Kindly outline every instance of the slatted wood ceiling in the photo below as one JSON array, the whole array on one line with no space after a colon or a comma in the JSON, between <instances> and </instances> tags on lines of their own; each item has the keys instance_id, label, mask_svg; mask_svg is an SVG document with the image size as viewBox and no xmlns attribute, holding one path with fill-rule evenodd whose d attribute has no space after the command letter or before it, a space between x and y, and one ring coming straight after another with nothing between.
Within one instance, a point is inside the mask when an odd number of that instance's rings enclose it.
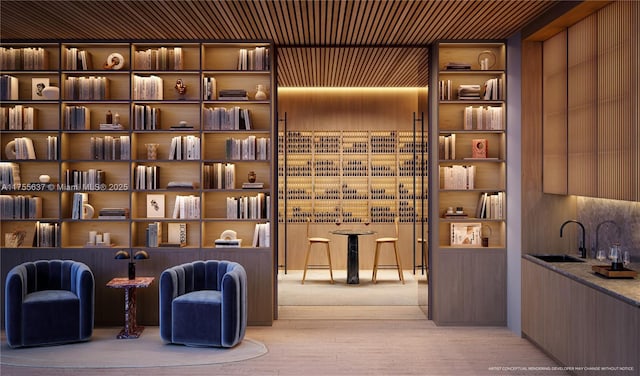
<instances>
[{"instance_id":1,"label":"slatted wood ceiling","mask_svg":"<svg viewBox=\"0 0 640 376\"><path fill-rule=\"evenodd\" d=\"M201 40L212 39L233 40L237 39L272 40L278 48L278 82L280 86L426 86L428 81L428 45L439 39L505 39L557 3L543 0L459 1L416 0L412 1L336 0L272 0L218 1L190 0L142 1L120 0L103 1L37 0L0 0L0 38L9 39L49 40L54 39L108 39Z\"/></svg>"}]
</instances>

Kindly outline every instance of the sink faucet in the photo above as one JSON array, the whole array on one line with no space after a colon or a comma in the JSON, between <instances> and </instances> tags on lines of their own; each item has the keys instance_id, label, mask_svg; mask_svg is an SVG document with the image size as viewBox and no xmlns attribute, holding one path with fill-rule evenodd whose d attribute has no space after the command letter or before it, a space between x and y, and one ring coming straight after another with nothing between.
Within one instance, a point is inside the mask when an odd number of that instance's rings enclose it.
<instances>
[{"instance_id":1,"label":"sink faucet","mask_svg":"<svg viewBox=\"0 0 640 376\"><path fill-rule=\"evenodd\" d=\"M619 240L621 233L621 227L615 221L611 220L606 220L604 221L599 223L596 228L596 234L595 251L597 252L599 249L599 231L601 226L609 223L615 225L617 231L616 235Z\"/></svg>"},{"instance_id":2,"label":"sink faucet","mask_svg":"<svg viewBox=\"0 0 640 376\"><path fill-rule=\"evenodd\" d=\"M567 220L561 225L560 232L560 237L563 237L563 230L565 226L569 223L575 223L581 227L582 231L582 240L580 246L579 244L579 249L581 256L579 257L583 258L587 258L586 251L585 233L585 229L584 225L580 222L576 220Z\"/></svg>"}]
</instances>

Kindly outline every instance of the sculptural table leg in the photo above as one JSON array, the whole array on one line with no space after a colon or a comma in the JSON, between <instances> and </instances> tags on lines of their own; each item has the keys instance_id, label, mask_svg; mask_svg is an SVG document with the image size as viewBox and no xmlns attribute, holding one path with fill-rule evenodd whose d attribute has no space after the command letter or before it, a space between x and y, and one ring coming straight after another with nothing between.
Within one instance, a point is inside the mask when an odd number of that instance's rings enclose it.
<instances>
[{"instance_id":1,"label":"sculptural table leg","mask_svg":"<svg viewBox=\"0 0 640 376\"><path fill-rule=\"evenodd\" d=\"M125 287L125 325L116 338L121 339L129 339L138 338L141 334L144 329L144 326L137 326L136 321L136 287Z\"/></svg>"},{"instance_id":2,"label":"sculptural table leg","mask_svg":"<svg viewBox=\"0 0 640 376\"><path fill-rule=\"evenodd\" d=\"M358 235L348 235L347 264L347 284L359 284L359 270L358 247Z\"/></svg>"}]
</instances>

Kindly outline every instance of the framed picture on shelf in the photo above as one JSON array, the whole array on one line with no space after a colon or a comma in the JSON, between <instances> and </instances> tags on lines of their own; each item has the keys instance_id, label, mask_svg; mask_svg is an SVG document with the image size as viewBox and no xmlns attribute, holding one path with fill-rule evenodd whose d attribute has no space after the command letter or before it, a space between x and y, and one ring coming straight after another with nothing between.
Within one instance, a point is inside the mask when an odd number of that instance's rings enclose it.
<instances>
[{"instance_id":1,"label":"framed picture on shelf","mask_svg":"<svg viewBox=\"0 0 640 376\"><path fill-rule=\"evenodd\" d=\"M147 218L165 218L165 196L162 194L147 194L146 198L147 208L146 213L147 211Z\"/></svg>"},{"instance_id":2,"label":"framed picture on shelf","mask_svg":"<svg viewBox=\"0 0 640 376\"><path fill-rule=\"evenodd\" d=\"M43 93L44 89L49 86L50 82L49 78L32 78L32 99L35 100L42 100L46 99Z\"/></svg>"},{"instance_id":3,"label":"framed picture on shelf","mask_svg":"<svg viewBox=\"0 0 640 376\"><path fill-rule=\"evenodd\" d=\"M461 223L455 222L450 224L450 228L451 236L450 240L452 246L465 247L481 247L481 223Z\"/></svg>"}]
</instances>

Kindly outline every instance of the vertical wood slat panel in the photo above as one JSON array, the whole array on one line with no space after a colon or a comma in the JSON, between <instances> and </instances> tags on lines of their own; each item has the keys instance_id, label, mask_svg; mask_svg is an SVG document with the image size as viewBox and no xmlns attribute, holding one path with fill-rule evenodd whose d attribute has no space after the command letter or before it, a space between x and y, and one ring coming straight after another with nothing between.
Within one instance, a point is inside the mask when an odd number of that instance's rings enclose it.
<instances>
[{"instance_id":1,"label":"vertical wood slat panel","mask_svg":"<svg viewBox=\"0 0 640 376\"><path fill-rule=\"evenodd\" d=\"M567 56L566 52L567 42L567 33L564 31L547 40L543 44L543 192L557 194L567 194L567 126L566 122L567 116Z\"/></svg>"},{"instance_id":2,"label":"vertical wood slat panel","mask_svg":"<svg viewBox=\"0 0 640 376\"><path fill-rule=\"evenodd\" d=\"M598 177L597 172L597 152L598 148L597 115L597 17L594 14L568 29L568 121L568 194L594 197L597 196Z\"/></svg>"},{"instance_id":3,"label":"vertical wood slat panel","mask_svg":"<svg viewBox=\"0 0 640 376\"><path fill-rule=\"evenodd\" d=\"M637 81L638 63L638 41L637 34L630 33L638 22L638 2L616 2L598 12L598 134L599 144L598 153L599 197L623 200L637 200L639 166L638 157L638 100L639 102Z\"/></svg>"}]
</instances>

